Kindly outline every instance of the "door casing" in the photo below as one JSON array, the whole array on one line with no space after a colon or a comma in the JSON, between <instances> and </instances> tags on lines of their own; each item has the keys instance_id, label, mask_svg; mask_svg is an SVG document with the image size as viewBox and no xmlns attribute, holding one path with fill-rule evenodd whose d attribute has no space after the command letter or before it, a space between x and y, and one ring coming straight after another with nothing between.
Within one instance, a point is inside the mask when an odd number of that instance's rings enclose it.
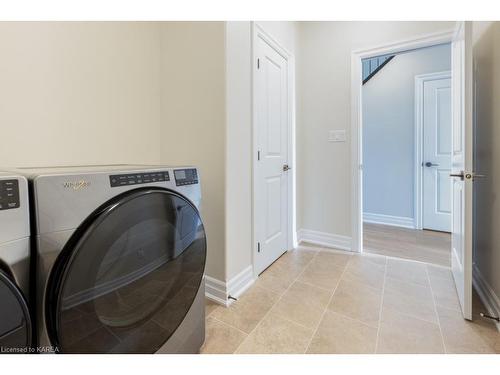
<instances>
[{"instance_id":1,"label":"door casing","mask_svg":"<svg viewBox=\"0 0 500 375\"><path fill-rule=\"evenodd\" d=\"M287 155L288 163L291 168L287 174L288 199L287 200L288 213L287 222L287 251L293 248L297 245L296 232L296 191L295 187L296 175L295 148L295 64L294 55L284 47L273 37L268 33L257 22L252 22L252 51L251 55L252 61L252 163L252 247L252 261L254 278L258 277L256 265L256 261L258 248L257 223L258 218L256 217L257 205L256 192L258 191L256 178L257 174L258 152L258 123L256 120L256 81L254 73L257 67L256 44L259 38L265 42L280 54L287 62L288 70L287 74L288 82L288 91L287 95L288 107L288 150Z\"/></svg>"}]
</instances>

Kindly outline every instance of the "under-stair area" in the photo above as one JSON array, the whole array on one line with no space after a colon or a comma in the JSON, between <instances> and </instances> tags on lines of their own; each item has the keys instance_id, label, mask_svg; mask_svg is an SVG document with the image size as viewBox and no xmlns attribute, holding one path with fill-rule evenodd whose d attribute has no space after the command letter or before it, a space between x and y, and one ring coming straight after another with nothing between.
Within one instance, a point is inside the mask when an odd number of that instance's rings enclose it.
<instances>
[{"instance_id":1,"label":"under-stair area","mask_svg":"<svg viewBox=\"0 0 500 375\"><path fill-rule=\"evenodd\" d=\"M363 85L365 84L372 78L387 64L396 56L394 55L383 55L385 56L380 56L364 59L362 61L362 81Z\"/></svg>"}]
</instances>

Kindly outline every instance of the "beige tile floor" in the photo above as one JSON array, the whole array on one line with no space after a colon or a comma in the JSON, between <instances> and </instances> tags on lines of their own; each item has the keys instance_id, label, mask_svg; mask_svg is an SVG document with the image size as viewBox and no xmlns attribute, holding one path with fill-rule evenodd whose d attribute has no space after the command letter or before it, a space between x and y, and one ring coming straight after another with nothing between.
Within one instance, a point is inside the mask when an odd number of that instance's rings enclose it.
<instances>
[{"instance_id":1,"label":"beige tile floor","mask_svg":"<svg viewBox=\"0 0 500 375\"><path fill-rule=\"evenodd\" d=\"M387 256L413 260L449 267L451 266L451 235L448 233L426 230L418 230L385 225L364 223L363 228L363 242L365 252Z\"/></svg>"},{"instance_id":2,"label":"beige tile floor","mask_svg":"<svg viewBox=\"0 0 500 375\"><path fill-rule=\"evenodd\" d=\"M474 322L469 322L462 319L460 310L449 269L428 264L369 254L358 255L304 244L295 250L286 253L264 272L250 289L228 308L206 301L206 341L200 352L205 353L500 353L500 334L492 323L479 317L479 311L485 311L478 298L474 294Z\"/></svg>"}]
</instances>

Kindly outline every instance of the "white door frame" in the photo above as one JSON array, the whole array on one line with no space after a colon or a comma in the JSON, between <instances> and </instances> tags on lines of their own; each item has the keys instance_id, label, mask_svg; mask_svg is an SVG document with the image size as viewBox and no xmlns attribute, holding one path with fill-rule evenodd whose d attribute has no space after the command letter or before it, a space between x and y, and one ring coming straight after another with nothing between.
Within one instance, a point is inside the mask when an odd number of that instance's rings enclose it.
<instances>
[{"instance_id":1,"label":"white door frame","mask_svg":"<svg viewBox=\"0 0 500 375\"><path fill-rule=\"evenodd\" d=\"M389 43L379 46L353 51L351 54L351 189L352 193L351 198L351 216L352 251L359 252L363 252L362 179L362 94L362 59L374 57L387 54L397 53L451 42L454 34L454 30L423 35L413 38Z\"/></svg>"},{"instance_id":2,"label":"white door frame","mask_svg":"<svg viewBox=\"0 0 500 375\"><path fill-rule=\"evenodd\" d=\"M443 71L434 73L415 75L415 132L414 136L415 138L414 161L415 159L414 172L414 227L417 229L423 229L423 180L422 176L423 150L423 101L424 83L430 81L444 79L451 79L451 71Z\"/></svg>"},{"instance_id":3,"label":"white door frame","mask_svg":"<svg viewBox=\"0 0 500 375\"><path fill-rule=\"evenodd\" d=\"M259 38L263 40L287 61L288 91L288 140L287 155L288 163L291 168L287 175L288 206L287 237L287 251L293 248L297 245L296 232L296 191L295 187L296 175L295 148L295 59L293 54L284 47L272 36L264 30L262 26L252 21L252 58L252 146L252 238L253 242L252 247L252 259L254 278L258 276L255 265L256 261L257 245L258 240L256 232L258 217L256 217L257 208L255 196L257 189L257 182L255 177L257 174L257 164L258 152L257 143L256 102L256 78L254 73L257 65L256 44Z\"/></svg>"}]
</instances>

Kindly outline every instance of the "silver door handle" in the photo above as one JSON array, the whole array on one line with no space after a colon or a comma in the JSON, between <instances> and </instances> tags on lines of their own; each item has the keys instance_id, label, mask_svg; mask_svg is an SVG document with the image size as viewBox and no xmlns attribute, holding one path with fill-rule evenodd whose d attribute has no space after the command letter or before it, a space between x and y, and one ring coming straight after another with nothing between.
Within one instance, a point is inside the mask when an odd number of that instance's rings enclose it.
<instances>
[{"instance_id":1,"label":"silver door handle","mask_svg":"<svg viewBox=\"0 0 500 375\"><path fill-rule=\"evenodd\" d=\"M283 167L283 171L285 171L285 172L291 169L291 168L288 164L284 164Z\"/></svg>"},{"instance_id":2,"label":"silver door handle","mask_svg":"<svg viewBox=\"0 0 500 375\"><path fill-rule=\"evenodd\" d=\"M430 162L426 162L424 165L427 167L436 167L440 165L438 164L437 164Z\"/></svg>"},{"instance_id":3,"label":"silver door handle","mask_svg":"<svg viewBox=\"0 0 500 375\"><path fill-rule=\"evenodd\" d=\"M450 174L451 177L458 177L462 180L466 179L467 180L473 180L477 178L486 178L486 175L472 173L470 172L466 172L462 171L458 174Z\"/></svg>"}]
</instances>

